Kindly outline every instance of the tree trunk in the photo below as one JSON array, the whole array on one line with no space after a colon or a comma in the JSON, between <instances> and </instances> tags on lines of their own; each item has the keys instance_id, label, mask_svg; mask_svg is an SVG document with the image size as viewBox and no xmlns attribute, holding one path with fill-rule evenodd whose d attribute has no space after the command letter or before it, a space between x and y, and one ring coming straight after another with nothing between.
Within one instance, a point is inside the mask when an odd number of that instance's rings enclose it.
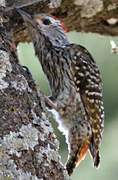
<instances>
[{"instance_id":1,"label":"tree trunk","mask_svg":"<svg viewBox=\"0 0 118 180\"><path fill-rule=\"evenodd\" d=\"M46 109L43 96L40 92L38 87L32 78L31 74L27 71L20 65L18 60L16 48L13 39L13 29L11 25L8 17L3 6L0 9L0 68L0 180L6 180L10 179L15 180L36 180L40 179L45 180L69 180L69 177L67 173L60 160L58 152L59 145L51 125L49 121L49 115Z\"/></svg>"},{"instance_id":2,"label":"tree trunk","mask_svg":"<svg viewBox=\"0 0 118 180\"><path fill-rule=\"evenodd\" d=\"M66 171L61 162L58 152L59 145L49 120L49 115L46 110L44 98L45 98L40 92L39 88L32 78L31 74L22 67L19 63L17 54L16 45L20 42L30 41L30 39L22 18L14 9L19 7L31 14L46 12L51 13L61 19L65 24L68 31L74 30L78 31L91 32L108 35L118 35L118 4L117 0L71 0L73 1L65 0L64 1L58 0L21 0L23 1L15 0L1 0L0 3L0 72L0 180L6 180L10 179L19 180L46 180L68 180L69 178Z\"/></svg>"}]
</instances>

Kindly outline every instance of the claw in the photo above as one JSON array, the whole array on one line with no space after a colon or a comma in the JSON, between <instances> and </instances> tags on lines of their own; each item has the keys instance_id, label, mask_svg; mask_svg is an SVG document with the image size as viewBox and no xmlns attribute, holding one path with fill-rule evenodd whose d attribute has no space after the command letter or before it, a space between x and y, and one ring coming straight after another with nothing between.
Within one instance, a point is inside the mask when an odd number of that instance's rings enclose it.
<instances>
[{"instance_id":1,"label":"claw","mask_svg":"<svg viewBox=\"0 0 118 180\"><path fill-rule=\"evenodd\" d=\"M26 72L32 76L31 72L30 71L27 66L22 66L25 70Z\"/></svg>"}]
</instances>

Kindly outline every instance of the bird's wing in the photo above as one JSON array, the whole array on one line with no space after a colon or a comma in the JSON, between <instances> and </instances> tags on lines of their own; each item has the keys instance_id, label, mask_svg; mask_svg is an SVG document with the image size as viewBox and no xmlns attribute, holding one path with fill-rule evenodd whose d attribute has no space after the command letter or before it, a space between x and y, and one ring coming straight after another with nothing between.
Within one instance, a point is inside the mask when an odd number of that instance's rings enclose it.
<instances>
[{"instance_id":1,"label":"bird's wing","mask_svg":"<svg viewBox=\"0 0 118 180\"><path fill-rule=\"evenodd\" d=\"M92 129L92 136L90 144L90 152L94 160L94 165L97 167L99 164L99 151L98 151L100 144L102 136L103 129L104 123L104 110L102 92L102 82L100 76L100 74L97 66L95 62L89 52L83 47L79 45L73 45L75 50L75 52L73 58L72 69L73 77L75 84L77 92L79 92L85 108L86 112L88 116L88 119L91 125Z\"/></svg>"}]
</instances>

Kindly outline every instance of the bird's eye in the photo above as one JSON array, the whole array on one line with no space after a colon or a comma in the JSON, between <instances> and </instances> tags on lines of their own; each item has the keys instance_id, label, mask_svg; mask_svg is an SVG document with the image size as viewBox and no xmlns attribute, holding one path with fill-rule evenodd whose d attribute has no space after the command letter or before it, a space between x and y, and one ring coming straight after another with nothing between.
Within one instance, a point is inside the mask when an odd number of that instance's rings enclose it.
<instances>
[{"instance_id":1,"label":"bird's eye","mask_svg":"<svg viewBox=\"0 0 118 180\"><path fill-rule=\"evenodd\" d=\"M51 21L48 19L43 19L43 24L47 25L51 24Z\"/></svg>"}]
</instances>

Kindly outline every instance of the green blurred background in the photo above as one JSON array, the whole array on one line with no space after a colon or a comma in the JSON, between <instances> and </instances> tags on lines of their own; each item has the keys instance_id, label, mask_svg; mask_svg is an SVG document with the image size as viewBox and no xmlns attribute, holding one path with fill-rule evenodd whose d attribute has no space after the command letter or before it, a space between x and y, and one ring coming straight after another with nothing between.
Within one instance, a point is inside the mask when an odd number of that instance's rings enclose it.
<instances>
[{"instance_id":1,"label":"green blurred background","mask_svg":"<svg viewBox=\"0 0 118 180\"><path fill-rule=\"evenodd\" d=\"M88 34L73 32L69 32L71 33L67 33L68 39L73 43L80 44L86 47L90 51L97 63L99 67L101 74L103 82L104 94L105 118L105 128L103 136L103 139L101 147L101 165L99 169L93 168L93 163L88 153L85 160L77 167L72 176L71 175L72 180L100 180L98 179L105 180L118 180L118 55L111 54L111 50L110 39L114 40L118 46L118 37L113 38L109 37L103 37L96 34ZM34 78L38 83L42 92L46 95L49 95L49 90L48 83L43 73L38 60L34 55L33 47L31 43L26 43L22 44L19 44L18 48L19 56L21 63L29 68ZM65 142L65 139L57 129L57 124L53 122L53 127L55 128L55 132L60 142L60 154L62 158L62 162L65 163L67 159L67 146Z\"/></svg>"}]
</instances>

